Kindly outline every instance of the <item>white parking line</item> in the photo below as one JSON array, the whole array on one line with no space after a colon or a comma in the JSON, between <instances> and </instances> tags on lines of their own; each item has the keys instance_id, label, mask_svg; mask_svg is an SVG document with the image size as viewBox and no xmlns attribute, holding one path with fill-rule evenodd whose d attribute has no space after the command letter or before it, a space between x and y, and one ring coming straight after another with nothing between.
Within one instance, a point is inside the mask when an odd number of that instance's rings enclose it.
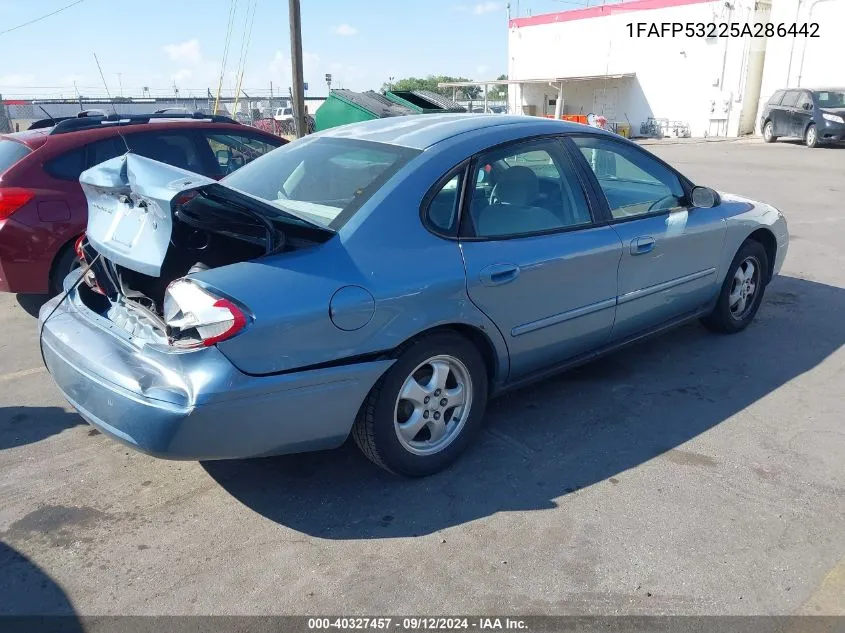
<instances>
[{"instance_id":1,"label":"white parking line","mask_svg":"<svg viewBox=\"0 0 845 633\"><path fill-rule=\"evenodd\" d=\"M0 374L0 382L3 382L38 374L47 370L45 367L38 367L5 374Z\"/></svg>"}]
</instances>

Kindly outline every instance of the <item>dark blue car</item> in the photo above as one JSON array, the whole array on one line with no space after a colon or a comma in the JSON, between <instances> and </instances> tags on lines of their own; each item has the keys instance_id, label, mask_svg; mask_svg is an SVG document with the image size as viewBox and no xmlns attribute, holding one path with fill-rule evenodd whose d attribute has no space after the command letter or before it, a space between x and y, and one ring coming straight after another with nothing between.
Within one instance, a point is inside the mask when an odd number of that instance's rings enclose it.
<instances>
[{"instance_id":1,"label":"dark blue car","mask_svg":"<svg viewBox=\"0 0 845 633\"><path fill-rule=\"evenodd\" d=\"M770 143L775 141L780 137L792 137L802 139L807 146L813 148L823 144L835 143L845 140L845 89L801 89L779 90L774 93L763 110L760 122L764 140Z\"/></svg>"}]
</instances>

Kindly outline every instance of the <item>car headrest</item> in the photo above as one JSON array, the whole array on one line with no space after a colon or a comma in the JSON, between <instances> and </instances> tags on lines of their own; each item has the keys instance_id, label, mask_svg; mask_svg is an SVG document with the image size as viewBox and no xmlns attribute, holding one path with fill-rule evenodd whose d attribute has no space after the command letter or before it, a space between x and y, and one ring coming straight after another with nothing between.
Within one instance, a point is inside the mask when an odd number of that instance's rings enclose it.
<instances>
[{"instance_id":1,"label":"car headrest","mask_svg":"<svg viewBox=\"0 0 845 633\"><path fill-rule=\"evenodd\" d=\"M530 205L539 196L539 181L534 171L527 167L521 166L512 166L498 176L496 184L496 197L499 203L524 206Z\"/></svg>"}]
</instances>

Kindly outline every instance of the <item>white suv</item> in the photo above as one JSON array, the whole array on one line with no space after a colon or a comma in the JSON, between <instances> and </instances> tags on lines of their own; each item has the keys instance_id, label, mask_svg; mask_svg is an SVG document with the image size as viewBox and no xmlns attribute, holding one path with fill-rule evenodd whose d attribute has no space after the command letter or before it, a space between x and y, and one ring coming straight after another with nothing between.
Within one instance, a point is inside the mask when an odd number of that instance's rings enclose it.
<instances>
[{"instance_id":1,"label":"white suv","mask_svg":"<svg viewBox=\"0 0 845 633\"><path fill-rule=\"evenodd\" d=\"M293 120L293 112L292 107L281 107L275 109L273 118L277 121L286 121Z\"/></svg>"}]
</instances>

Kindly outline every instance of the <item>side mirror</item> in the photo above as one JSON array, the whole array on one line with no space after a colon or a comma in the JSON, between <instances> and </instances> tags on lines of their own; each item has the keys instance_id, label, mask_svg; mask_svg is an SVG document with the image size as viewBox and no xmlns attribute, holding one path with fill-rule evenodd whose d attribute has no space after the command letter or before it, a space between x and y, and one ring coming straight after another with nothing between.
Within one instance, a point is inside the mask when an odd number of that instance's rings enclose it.
<instances>
[{"instance_id":1,"label":"side mirror","mask_svg":"<svg viewBox=\"0 0 845 633\"><path fill-rule=\"evenodd\" d=\"M221 167L228 167L230 160L230 153L226 150L219 150L215 152L218 165Z\"/></svg>"},{"instance_id":2,"label":"side mirror","mask_svg":"<svg viewBox=\"0 0 845 633\"><path fill-rule=\"evenodd\" d=\"M805 102L802 106L804 110L808 110L808 111L812 109L812 105L811 103L807 103Z\"/></svg>"},{"instance_id":3,"label":"side mirror","mask_svg":"<svg viewBox=\"0 0 845 633\"><path fill-rule=\"evenodd\" d=\"M693 207L706 209L716 207L720 202L719 194L711 188L700 186L693 187L691 194L691 202Z\"/></svg>"}]
</instances>

